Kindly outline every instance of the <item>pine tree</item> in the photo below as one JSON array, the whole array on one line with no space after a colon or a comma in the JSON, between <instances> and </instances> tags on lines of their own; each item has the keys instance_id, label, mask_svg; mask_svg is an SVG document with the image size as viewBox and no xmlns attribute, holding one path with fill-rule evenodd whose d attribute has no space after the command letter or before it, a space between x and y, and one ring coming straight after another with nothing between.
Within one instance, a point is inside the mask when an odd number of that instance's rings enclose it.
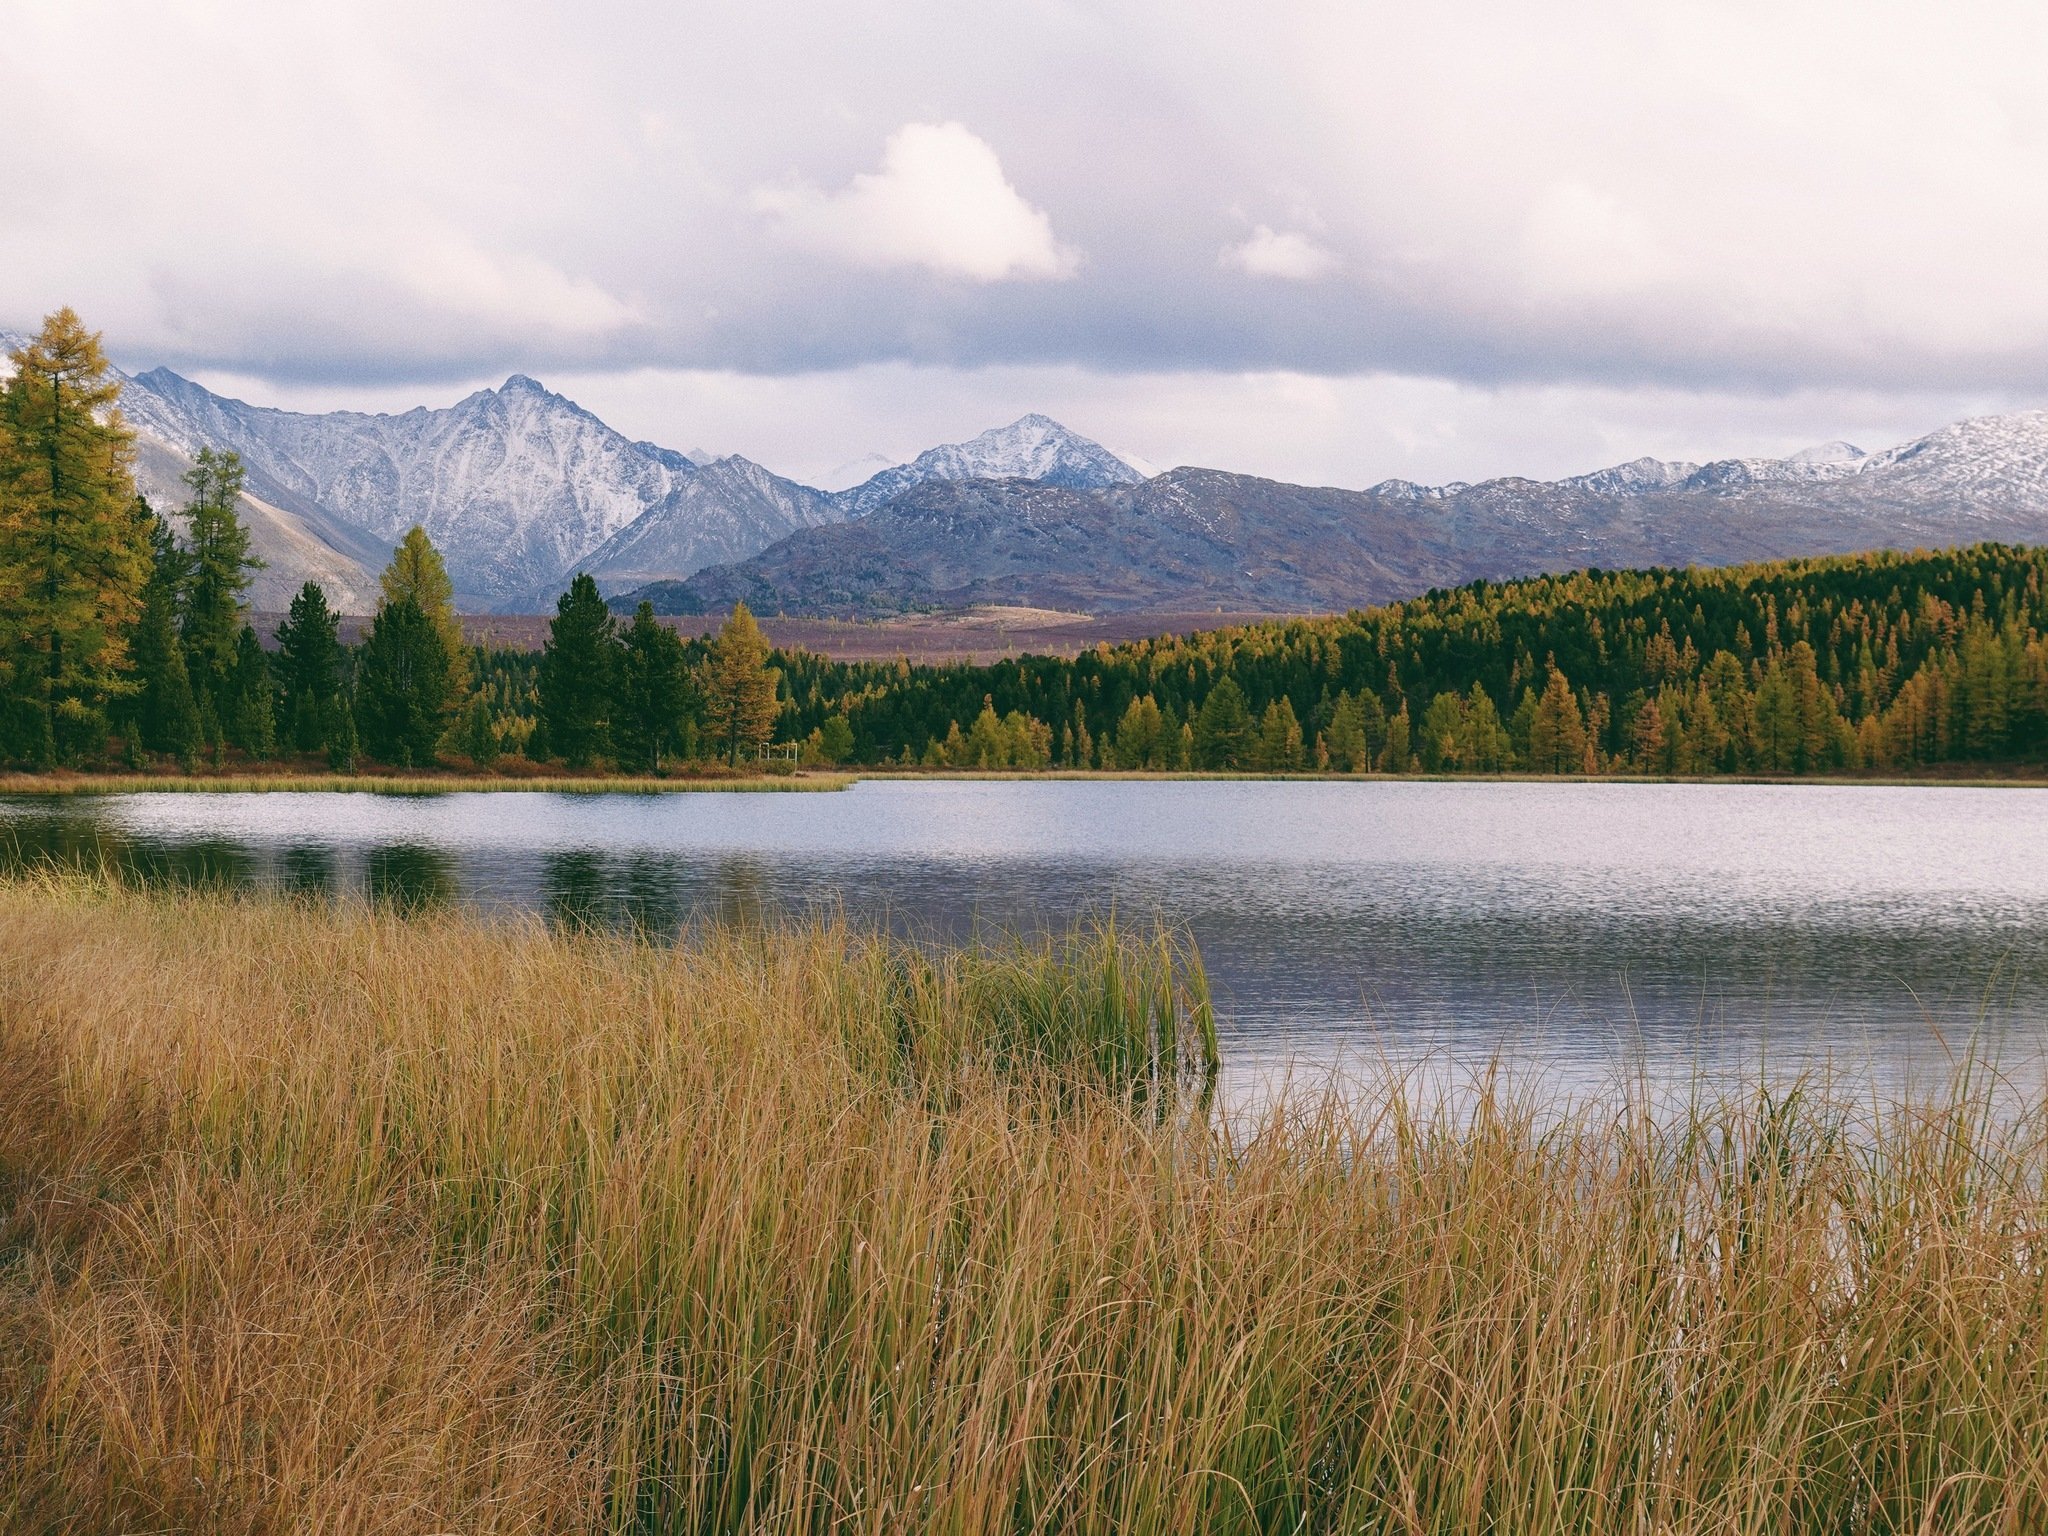
<instances>
[{"instance_id":1,"label":"pine tree","mask_svg":"<svg viewBox=\"0 0 2048 1536\"><path fill-rule=\"evenodd\" d=\"M327 744L328 763L331 770L340 773L355 772L358 748L358 735L351 701L345 693L338 693L330 700L324 715L321 733Z\"/></svg>"},{"instance_id":2,"label":"pine tree","mask_svg":"<svg viewBox=\"0 0 2048 1536\"><path fill-rule=\"evenodd\" d=\"M482 692L474 693L464 713L460 736L461 750L477 768L489 768L495 763L499 753L499 746L488 701Z\"/></svg>"},{"instance_id":3,"label":"pine tree","mask_svg":"<svg viewBox=\"0 0 2048 1536\"><path fill-rule=\"evenodd\" d=\"M743 749L760 750L772 737L779 711L779 673L767 665L769 645L744 603L736 603L732 614L712 643L705 667L703 687L707 733L730 764L737 764Z\"/></svg>"},{"instance_id":4,"label":"pine tree","mask_svg":"<svg viewBox=\"0 0 2048 1536\"><path fill-rule=\"evenodd\" d=\"M1203 769L1217 770L1242 768L1249 760L1254 728L1243 692L1233 676L1227 673L1209 691L1195 719L1193 741L1196 764Z\"/></svg>"},{"instance_id":5,"label":"pine tree","mask_svg":"<svg viewBox=\"0 0 2048 1536\"><path fill-rule=\"evenodd\" d=\"M133 702L134 725L144 749L174 755L182 762L190 761L201 744L201 719L191 686L179 626L180 601L188 565L167 522L151 514L152 571L143 589L142 610L129 648L138 692Z\"/></svg>"},{"instance_id":6,"label":"pine tree","mask_svg":"<svg viewBox=\"0 0 2048 1536\"><path fill-rule=\"evenodd\" d=\"M443 645L454 695L459 698L468 688L468 651L454 606L452 584L441 555L420 525L413 525L404 535L379 579L382 605L410 599L417 604L432 624Z\"/></svg>"},{"instance_id":7,"label":"pine tree","mask_svg":"<svg viewBox=\"0 0 2048 1536\"><path fill-rule=\"evenodd\" d=\"M238 454L201 448L183 479L193 494L185 510L190 567L183 621L183 640L194 687L223 722L232 712L231 692L250 573L263 563L251 556L248 533L239 520L237 504L243 489L244 471Z\"/></svg>"},{"instance_id":8,"label":"pine tree","mask_svg":"<svg viewBox=\"0 0 2048 1536\"><path fill-rule=\"evenodd\" d=\"M588 574L578 574L560 599L540 661L539 688L541 710L555 751L572 767L581 768L610 751L614 696L618 686L617 623Z\"/></svg>"},{"instance_id":9,"label":"pine tree","mask_svg":"<svg viewBox=\"0 0 2048 1536\"><path fill-rule=\"evenodd\" d=\"M664 754L678 750L683 739L683 727L693 704L682 642L673 629L657 620L650 602L641 601L625 633L619 663L619 700L612 727L620 762L648 772L659 772Z\"/></svg>"},{"instance_id":10,"label":"pine tree","mask_svg":"<svg viewBox=\"0 0 2048 1536\"><path fill-rule=\"evenodd\" d=\"M423 766L433 762L435 746L443 730L450 692L447 655L440 632L410 597L380 607L357 664L355 715L365 745L373 758L399 766Z\"/></svg>"},{"instance_id":11,"label":"pine tree","mask_svg":"<svg viewBox=\"0 0 2048 1536\"><path fill-rule=\"evenodd\" d=\"M323 588L310 580L295 594L286 617L278 628L278 671L282 689L284 732L298 752L316 751L325 745L324 728L332 716L331 702L340 687L342 659L337 620L328 605Z\"/></svg>"},{"instance_id":12,"label":"pine tree","mask_svg":"<svg viewBox=\"0 0 2048 1536\"><path fill-rule=\"evenodd\" d=\"M251 626L244 625L238 637L236 661L231 681L228 735L232 743L254 758L268 757L275 748L275 716L272 679L268 660Z\"/></svg>"},{"instance_id":13,"label":"pine tree","mask_svg":"<svg viewBox=\"0 0 2048 1536\"><path fill-rule=\"evenodd\" d=\"M61 736L88 753L108 699L122 689L127 634L139 616L149 567L147 527L134 514L135 494L130 469L132 439L116 409L120 387L102 352L99 340L68 307L48 316L40 333L12 355L13 374L0 389L0 685L8 708L0 720L0 753L47 765L58 756Z\"/></svg>"}]
</instances>

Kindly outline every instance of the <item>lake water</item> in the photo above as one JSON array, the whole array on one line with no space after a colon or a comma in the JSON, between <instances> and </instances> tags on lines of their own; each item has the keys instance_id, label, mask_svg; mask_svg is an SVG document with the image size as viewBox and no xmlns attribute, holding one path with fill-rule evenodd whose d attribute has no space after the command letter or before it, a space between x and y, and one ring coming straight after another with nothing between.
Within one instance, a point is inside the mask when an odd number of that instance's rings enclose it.
<instances>
[{"instance_id":1,"label":"lake water","mask_svg":"<svg viewBox=\"0 0 2048 1536\"><path fill-rule=\"evenodd\" d=\"M1239 1084L1350 1062L1479 1063L1498 1055L1576 1092L1611 1085L1622 1070L1672 1082L1827 1064L1891 1079L1941 1067L1968 1043L2034 1082L2048 1025L2048 791L1998 788L1447 783L1442 782L865 782L843 793L568 796L492 793L433 796L167 794L0 803L0 858L102 857L168 876L541 911L557 918L674 928L697 916L836 908L926 935L1041 927L1104 911L1184 925L1197 940L1216 985L1228 1071Z\"/></svg>"}]
</instances>

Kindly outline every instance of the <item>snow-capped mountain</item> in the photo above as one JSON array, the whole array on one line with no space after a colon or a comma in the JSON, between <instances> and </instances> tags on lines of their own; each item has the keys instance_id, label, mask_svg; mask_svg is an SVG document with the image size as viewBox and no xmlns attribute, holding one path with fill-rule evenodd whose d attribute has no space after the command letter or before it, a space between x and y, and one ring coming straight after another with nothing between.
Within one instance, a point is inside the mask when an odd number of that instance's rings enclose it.
<instances>
[{"instance_id":1,"label":"snow-capped mountain","mask_svg":"<svg viewBox=\"0 0 2048 1536\"><path fill-rule=\"evenodd\" d=\"M853 522L794 534L750 559L647 590L662 612L712 612L739 598L768 613L875 615L993 602L1085 610L1320 612L1415 595L1432 587L1574 569L1713 564L1987 540L2048 544L2048 411L1966 421L1880 454L1831 443L1780 459L1730 459L1702 465L1643 459L1556 481L1508 478L1430 487L1392 480L1362 491L1296 486L1213 470L1176 469L1136 485L1068 489L1020 480L926 481Z\"/></svg>"},{"instance_id":2,"label":"snow-capped mountain","mask_svg":"<svg viewBox=\"0 0 2048 1536\"><path fill-rule=\"evenodd\" d=\"M886 469L834 497L835 502L847 516L859 516L880 507L912 487L932 480L1021 479L1065 488L1098 489L1137 483L1146 477L1101 446L1043 415L1030 413L1007 426L989 430L966 442L937 446L906 463Z\"/></svg>"},{"instance_id":3,"label":"snow-capped mountain","mask_svg":"<svg viewBox=\"0 0 2048 1536\"><path fill-rule=\"evenodd\" d=\"M781 478L739 455L709 461L676 485L666 496L577 562L608 591L747 557L793 531L839 520L829 495Z\"/></svg>"},{"instance_id":4,"label":"snow-capped mountain","mask_svg":"<svg viewBox=\"0 0 2048 1536\"><path fill-rule=\"evenodd\" d=\"M521 374L442 409L418 408L395 415L343 411L313 414L257 407L219 396L163 368L136 376L124 392L123 409L137 430L188 456L204 443L237 451L249 469L252 490L303 517L329 543L367 545L354 552L375 570L407 527L418 522L443 552L463 607L532 609L547 600L644 515L656 517L640 547L664 552L663 574L678 574L712 561L738 558L833 513L815 494L740 460L722 459L701 467L684 454L624 437L588 411Z\"/></svg>"}]
</instances>

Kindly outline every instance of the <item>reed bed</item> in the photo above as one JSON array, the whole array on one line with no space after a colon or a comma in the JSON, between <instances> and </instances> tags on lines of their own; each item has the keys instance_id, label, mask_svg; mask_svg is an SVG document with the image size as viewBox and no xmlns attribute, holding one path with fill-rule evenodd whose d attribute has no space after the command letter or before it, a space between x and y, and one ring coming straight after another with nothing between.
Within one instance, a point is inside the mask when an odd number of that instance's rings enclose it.
<instances>
[{"instance_id":1,"label":"reed bed","mask_svg":"<svg viewBox=\"0 0 2048 1536\"><path fill-rule=\"evenodd\" d=\"M1118 933L928 955L838 926L701 930L672 946L431 912L419 916L48 877L0 882L0 1527L12 1530L858 1532L2030 1532L2048 1525L2048 1116L1992 1112L1984 1083L1963 1074L1945 1099L1885 1109L1813 1087L1700 1098L1685 1113L1570 1115L1506 1090L1420 1108L1399 1083L1366 1099L1295 1101L1248 1128L1200 1112L1208 1004L1195 958L1169 941Z\"/></svg>"}]
</instances>

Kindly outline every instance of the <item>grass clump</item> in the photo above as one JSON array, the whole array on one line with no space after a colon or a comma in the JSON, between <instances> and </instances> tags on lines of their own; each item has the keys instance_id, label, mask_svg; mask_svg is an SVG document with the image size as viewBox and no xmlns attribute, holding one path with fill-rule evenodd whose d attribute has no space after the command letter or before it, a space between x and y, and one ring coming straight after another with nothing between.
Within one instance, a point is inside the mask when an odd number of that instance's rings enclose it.
<instances>
[{"instance_id":1,"label":"grass clump","mask_svg":"<svg viewBox=\"0 0 2048 1536\"><path fill-rule=\"evenodd\" d=\"M415 1531L1850 1532L2039 1530L2048 1519L2048 1123L2038 1111L1999 1118L1967 1079L1948 1100L1882 1111L1823 1090L1700 1100L1682 1114L1573 1116L1503 1090L1436 1107L1393 1085L1361 1102L1292 1103L1250 1128L1210 1120L1183 1094L1210 1028L1199 971L1170 946L1117 933L927 954L836 927L698 931L676 947L520 925L43 879L0 883L0 1528Z\"/></svg>"}]
</instances>

